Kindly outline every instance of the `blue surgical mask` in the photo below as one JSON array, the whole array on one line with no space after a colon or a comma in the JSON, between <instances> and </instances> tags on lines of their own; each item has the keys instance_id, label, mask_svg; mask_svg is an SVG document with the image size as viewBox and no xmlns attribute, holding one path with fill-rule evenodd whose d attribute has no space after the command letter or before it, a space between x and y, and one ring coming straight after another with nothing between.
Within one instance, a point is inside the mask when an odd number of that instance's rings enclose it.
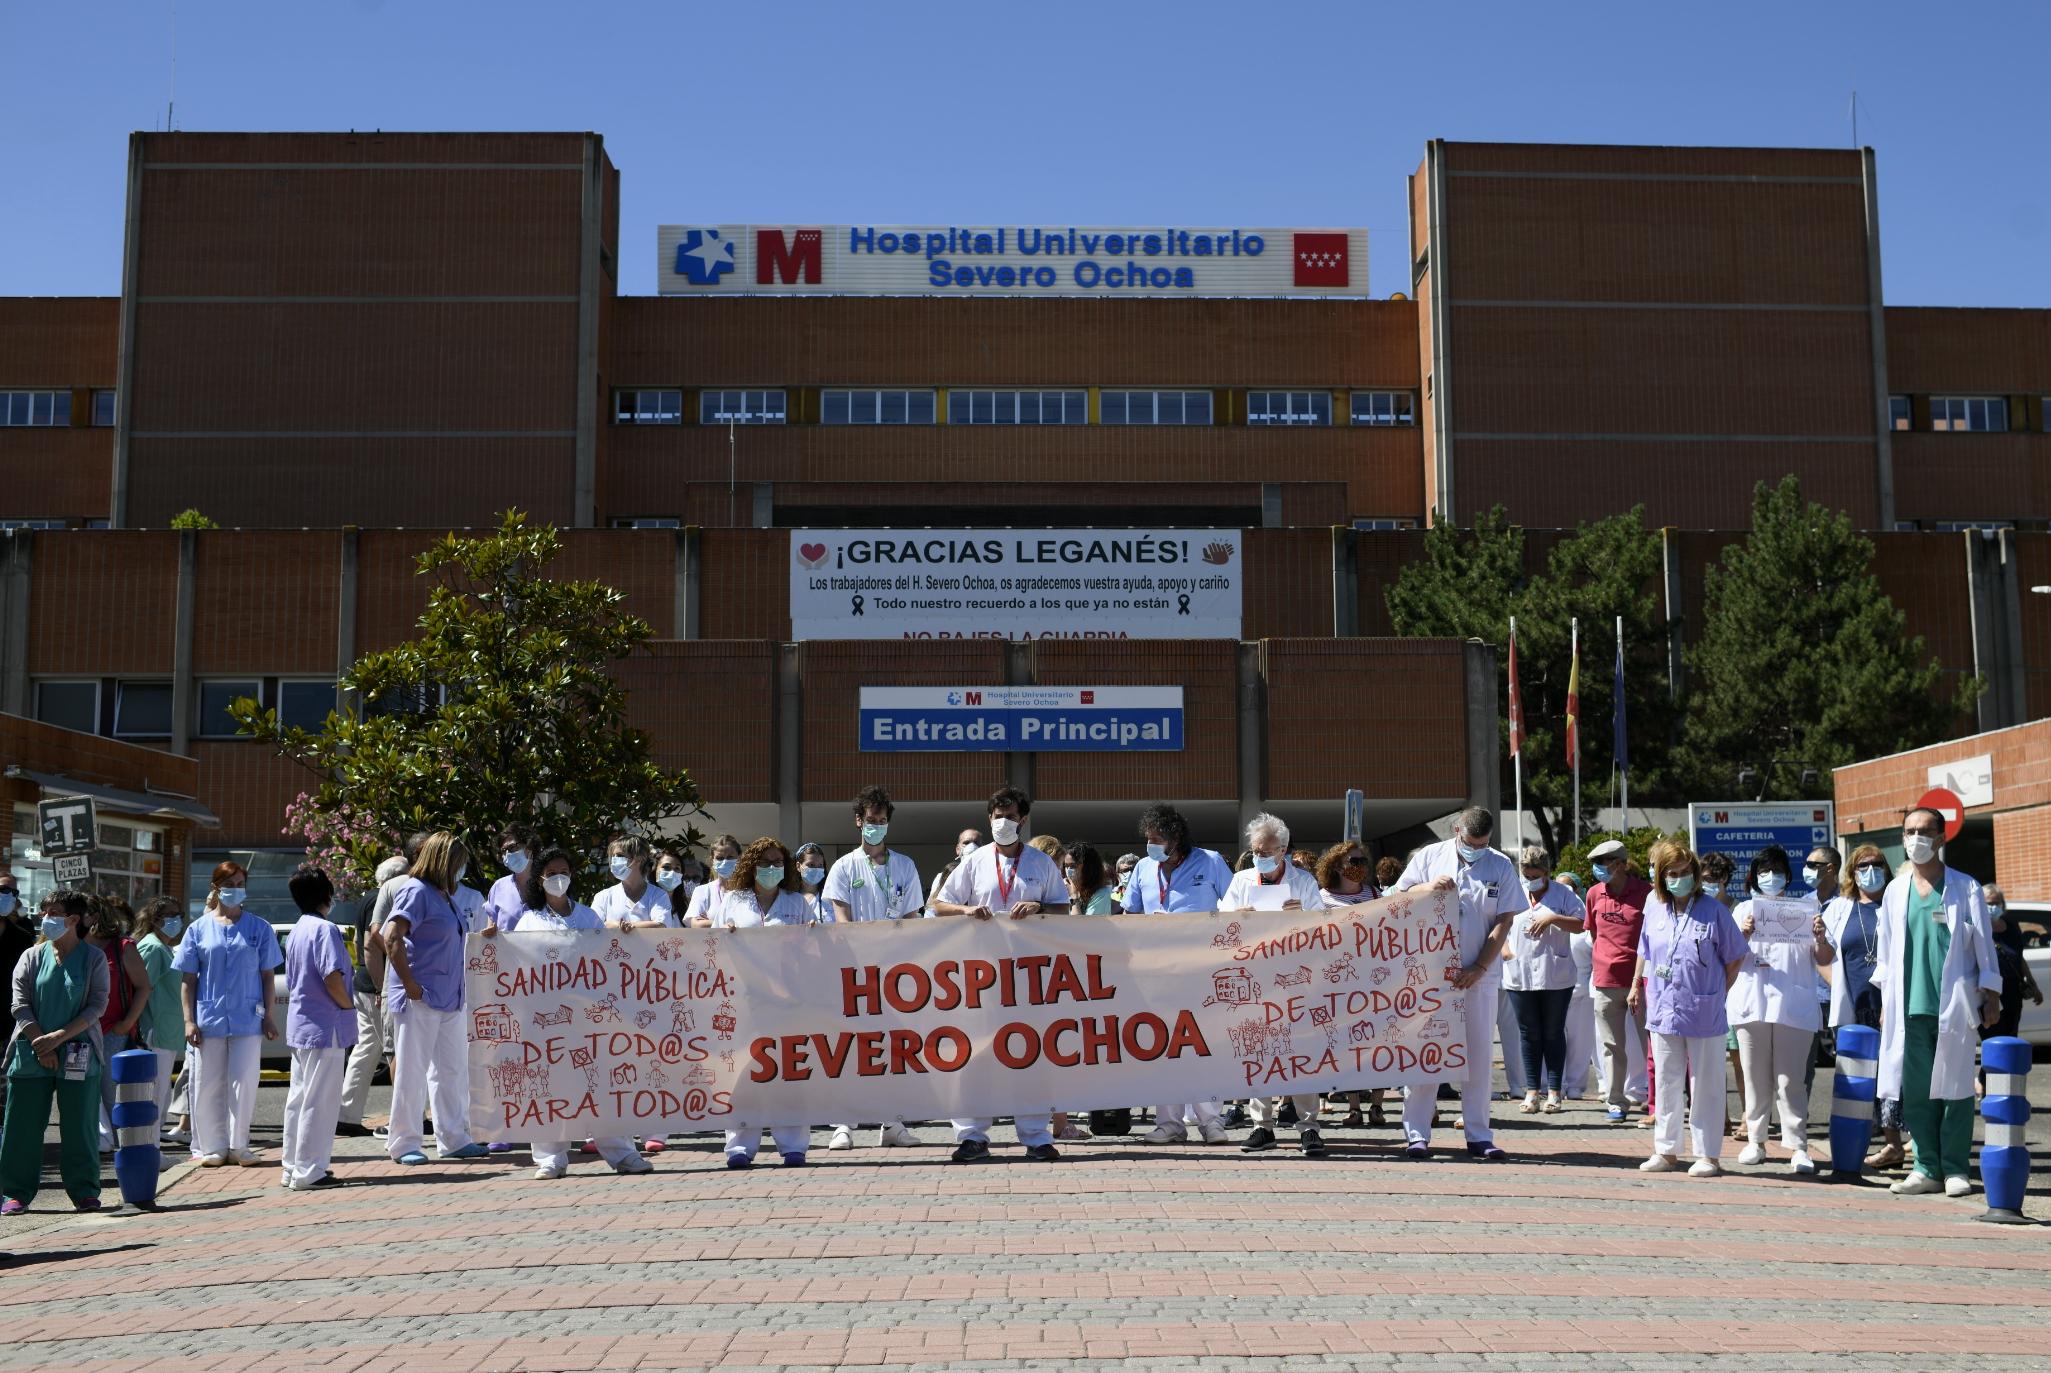
<instances>
[{"instance_id":1,"label":"blue surgical mask","mask_svg":"<svg viewBox=\"0 0 2051 1373\"><path fill-rule=\"evenodd\" d=\"M727 878L733 876L737 868L737 859L729 858L725 859L716 859L713 864L713 868L716 875L721 878Z\"/></svg>"},{"instance_id":2,"label":"blue surgical mask","mask_svg":"<svg viewBox=\"0 0 2051 1373\"><path fill-rule=\"evenodd\" d=\"M779 865L774 867L758 867L755 874L755 879L757 886L765 888L774 888L781 884L785 875L785 869Z\"/></svg>"},{"instance_id":3,"label":"blue surgical mask","mask_svg":"<svg viewBox=\"0 0 2051 1373\"><path fill-rule=\"evenodd\" d=\"M1611 869L1609 864L1601 862L1593 862L1591 866L1595 882L1604 883L1610 879Z\"/></svg>"},{"instance_id":4,"label":"blue surgical mask","mask_svg":"<svg viewBox=\"0 0 2051 1373\"><path fill-rule=\"evenodd\" d=\"M1462 841L1455 840L1456 851L1463 862L1471 863L1479 857L1483 850L1469 845Z\"/></svg>"},{"instance_id":5,"label":"blue surgical mask","mask_svg":"<svg viewBox=\"0 0 2051 1373\"><path fill-rule=\"evenodd\" d=\"M1281 857L1256 854L1253 860L1256 871L1263 876L1271 875L1280 869L1282 862Z\"/></svg>"},{"instance_id":6,"label":"blue surgical mask","mask_svg":"<svg viewBox=\"0 0 2051 1373\"><path fill-rule=\"evenodd\" d=\"M467 864L459 865L454 876L452 885L460 885L467 874Z\"/></svg>"},{"instance_id":7,"label":"blue surgical mask","mask_svg":"<svg viewBox=\"0 0 2051 1373\"><path fill-rule=\"evenodd\" d=\"M67 923L63 916L54 914L42 917L39 928L43 938L54 942L66 933Z\"/></svg>"},{"instance_id":8,"label":"blue surgical mask","mask_svg":"<svg viewBox=\"0 0 2051 1373\"><path fill-rule=\"evenodd\" d=\"M819 886L823 881L827 871L824 867L808 866L801 869L801 877L806 886Z\"/></svg>"},{"instance_id":9,"label":"blue surgical mask","mask_svg":"<svg viewBox=\"0 0 2051 1373\"><path fill-rule=\"evenodd\" d=\"M1785 890L1788 884L1788 878L1782 874L1770 871L1758 873L1756 884L1761 894L1770 897L1775 897Z\"/></svg>"},{"instance_id":10,"label":"blue surgical mask","mask_svg":"<svg viewBox=\"0 0 2051 1373\"><path fill-rule=\"evenodd\" d=\"M229 887L219 889L217 896L218 903L223 907L234 908L241 906L246 899L246 890L242 888Z\"/></svg>"},{"instance_id":11,"label":"blue surgical mask","mask_svg":"<svg viewBox=\"0 0 2051 1373\"><path fill-rule=\"evenodd\" d=\"M618 855L613 855L609 863L609 870L616 881L624 881L630 872L632 865L628 858Z\"/></svg>"},{"instance_id":12,"label":"blue surgical mask","mask_svg":"<svg viewBox=\"0 0 2051 1373\"><path fill-rule=\"evenodd\" d=\"M1523 881L1524 888L1530 893L1534 895L1541 893L1548 886L1548 879L1526 877Z\"/></svg>"},{"instance_id":13,"label":"blue surgical mask","mask_svg":"<svg viewBox=\"0 0 2051 1373\"><path fill-rule=\"evenodd\" d=\"M683 881L683 875L679 870L669 869L658 874L656 878L657 885L666 892L675 890Z\"/></svg>"},{"instance_id":14,"label":"blue surgical mask","mask_svg":"<svg viewBox=\"0 0 2051 1373\"><path fill-rule=\"evenodd\" d=\"M1147 857L1157 862L1165 861L1168 855L1166 844L1148 843L1146 847Z\"/></svg>"},{"instance_id":15,"label":"blue surgical mask","mask_svg":"<svg viewBox=\"0 0 2051 1373\"><path fill-rule=\"evenodd\" d=\"M183 918L174 916L162 921L160 931L163 938L175 940L180 936L184 927Z\"/></svg>"},{"instance_id":16,"label":"blue surgical mask","mask_svg":"<svg viewBox=\"0 0 2051 1373\"><path fill-rule=\"evenodd\" d=\"M503 856L504 865L510 874L517 877L525 872L529 865L530 860L525 850L521 849L509 852Z\"/></svg>"},{"instance_id":17,"label":"blue surgical mask","mask_svg":"<svg viewBox=\"0 0 2051 1373\"><path fill-rule=\"evenodd\" d=\"M889 833L889 826L886 822L882 824L864 824L861 828L861 835L864 844L868 846L877 846L884 843Z\"/></svg>"},{"instance_id":18,"label":"blue surgical mask","mask_svg":"<svg viewBox=\"0 0 2051 1373\"><path fill-rule=\"evenodd\" d=\"M17 906L18 898L13 892L0 893L0 917L13 914Z\"/></svg>"},{"instance_id":19,"label":"blue surgical mask","mask_svg":"<svg viewBox=\"0 0 2051 1373\"><path fill-rule=\"evenodd\" d=\"M1684 898L1694 893L1696 882L1694 876L1687 874L1665 878L1666 888L1671 895L1678 898Z\"/></svg>"},{"instance_id":20,"label":"blue surgical mask","mask_svg":"<svg viewBox=\"0 0 2051 1373\"><path fill-rule=\"evenodd\" d=\"M1880 892L1886 885L1886 876L1884 870L1875 865L1865 865L1855 869L1855 881L1860 890L1869 894Z\"/></svg>"}]
</instances>

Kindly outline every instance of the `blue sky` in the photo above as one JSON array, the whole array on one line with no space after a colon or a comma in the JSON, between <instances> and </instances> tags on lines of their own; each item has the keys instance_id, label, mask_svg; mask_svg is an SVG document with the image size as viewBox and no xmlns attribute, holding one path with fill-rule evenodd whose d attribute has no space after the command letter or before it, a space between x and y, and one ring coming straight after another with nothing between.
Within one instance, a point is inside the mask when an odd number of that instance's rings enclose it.
<instances>
[{"instance_id":1,"label":"blue sky","mask_svg":"<svg viewBox=\"0 0 2051 1373\"><path fill-rule=\"evenodd\" d=\"M664 222L809 222L1368 225L1376 294L1406 286L1403 184L1427 139L1849 146L1849 94L1859 91L1861 139L1879 151L1886 299L1895 304L2051 306L2050 3L1579 5L1240 3L827 4L798 0L713 5L347 0L281 4L184 1L176 7L177 124L186 130L555 129L600 131L623 174L623 291L653 292L654 225ZM127 133L162 127L171 84L169 0L0 4L0 126L9 174L0 193L0 296L118 293Z\"/></svg>"}]
</instances>

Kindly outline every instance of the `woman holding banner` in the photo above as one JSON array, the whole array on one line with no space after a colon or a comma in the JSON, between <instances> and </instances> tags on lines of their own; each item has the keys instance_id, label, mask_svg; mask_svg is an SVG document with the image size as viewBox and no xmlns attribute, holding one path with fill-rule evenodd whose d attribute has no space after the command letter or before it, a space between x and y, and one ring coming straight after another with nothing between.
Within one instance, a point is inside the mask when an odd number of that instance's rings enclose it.
<instances>
[{"instance_id":1,"label":"woman holding banner","mask_svg":"<svg viewBox=\"0 0 2051 1373\"><path fill-rule=\"evenodd\" d=\"M1748 1166L1765 1162L1769 1109L1777 1102L1783 1143L1791 1152L1789 1171L1808 1176L1817 1171L1805 1148L1810 1094L1804 1080L1821 1017L1815 989L1819 968L1830 965L1835 957L1822 914L1811 897L1787 898L1791 861L1783 848L1769 844L1755 855L1745 880L1749 895L1732 915L1750 947L1727 998L1728 1018L1737 1039L1743 1084L1747 1143L1737 1161Z\"/></svg>"},{"instance_id":2,"label":"woman holding banner","mask_svg":"<svg viewBox=\"0 0 2051 1373\"><path fill-rule=\"evenodd\" d=\"M730 886L711 911L714 927L733 929L777 925L802 925L810 923L810 912L790 851L777 838L764 836L752 842L740 854ZM787 1167L805 1166L812 1127L808 1124L770 1125L773 1140ZM760 1145L761 1126L724 1132L727 1167L738 1170L751 1167Z\"/></svg>"},{"instance_id":3,"label":"woman holding banner","mask_svg":"<svg viewBox=\"0 0 2051 1373\"><path fill-rule=\"evenodd\" d=\"M1655 1100L1654 1154L1639 1166L1644 1173L1674 1171L1682 1139L1683 1101L1692 1097L1688 1120L1697 1158L1689 1173L1698 1177L1719 1176L1724 1068L1721 1053L1727 1028L1726 997L1747 952L1746 942L1723 903L1699 890L1700 862L1686 845L1670 840L1654 845L1649 860L1658 891L1646 900L1627 1006L1634 1016L1642 1014L1651 1035L1653 1062L1659 1088Z\"/></svg>"},{"instance_id":4,"label":"woman holding banner","mask_svg":"<svg viewBox=\"0 0 2051 1373\"><path fill-rule=\"evenodd\" d=\"M558 931L593 931L605 928L605 923L592 907L576 902L570 894L575 869L568 854L558 846L543 850L519 877L521 908L511 922L503 926L488 924L480 933L493 938L502 928L524 933ZM600 1155L618 1174L646 1174L654 1168L635 1148L632 1140L625 1137L598 1137L592 1142ZM528 1143L537 1181L563 1178L569 1164L570 1140L534 1140Z\"/></svg>"},{"instance_id":5,"label":"woman holding banner","mask_svg":"<svg viewBox=\"0 0 2051 1373\"><path fill-rule=\"evenodd\" d=\"M741 851L741 845L734 835L723 834L714 841L710 850L713 876L695 889L689 899L682 923L688 927L707 927L713 924L712 912L730 891Z\"/></svg>"}]
</instances>

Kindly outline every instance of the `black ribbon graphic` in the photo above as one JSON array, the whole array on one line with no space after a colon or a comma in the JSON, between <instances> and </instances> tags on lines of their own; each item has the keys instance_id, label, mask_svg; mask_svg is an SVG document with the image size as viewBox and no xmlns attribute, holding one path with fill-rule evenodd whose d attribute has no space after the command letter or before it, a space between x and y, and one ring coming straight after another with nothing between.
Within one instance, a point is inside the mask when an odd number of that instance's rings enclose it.
<instances>
[{"instance_id":1,"label":"black ribbon graphic","mask_svg":"<svg viewBox=\"0 0 2051 1373\"><path fill-rule=\"evenodd\" d=\"M864 615L864 609L865 597L860 594L856 594L851 597L853 614L858 617Z\"/></svg>"},{"instance_id":2,"label":"black ribbon graphic","mask_svg":"<svg viewBox=\"0 0 2051 1373\"><path fill-rule=\"evenodd\" d=\"M1186 593L1178 594L1178 614L1186 616L1190 614L1190 595Z\"/></svg>"}]
</instances>

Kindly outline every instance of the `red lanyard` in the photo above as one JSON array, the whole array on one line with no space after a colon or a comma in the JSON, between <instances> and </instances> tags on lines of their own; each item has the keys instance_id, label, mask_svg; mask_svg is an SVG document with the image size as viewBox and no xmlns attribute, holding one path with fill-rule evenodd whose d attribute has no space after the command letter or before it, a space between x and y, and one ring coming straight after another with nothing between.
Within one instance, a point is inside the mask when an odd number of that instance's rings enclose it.
<instances>
[{"instance_id":1,"label":"red lanyard","mask_svg":"<svg viewBox=\"0 0 2051 1373\"><path fill-rule=\"evenodd\" d=\"M1011 876L1006 877L1002 852L993 852L993 864L996 874L1000 907L1009 911L1011 904L1011 893L1015 884L1018 864L1014 863Z\"/></svg>"},{"instance_id":2,"label":"red lanyard","mask_svg":"<svg viewBox=\"0 0 2051 1373\"><path fill-rule=\"evenodd\" d=\"M1157 863L1157 869L1159 892L1159 902L1162 910L1166 910L1168 905L1169 883L1169 878L1166 870Z\"/></svg>"}]
</instances>

